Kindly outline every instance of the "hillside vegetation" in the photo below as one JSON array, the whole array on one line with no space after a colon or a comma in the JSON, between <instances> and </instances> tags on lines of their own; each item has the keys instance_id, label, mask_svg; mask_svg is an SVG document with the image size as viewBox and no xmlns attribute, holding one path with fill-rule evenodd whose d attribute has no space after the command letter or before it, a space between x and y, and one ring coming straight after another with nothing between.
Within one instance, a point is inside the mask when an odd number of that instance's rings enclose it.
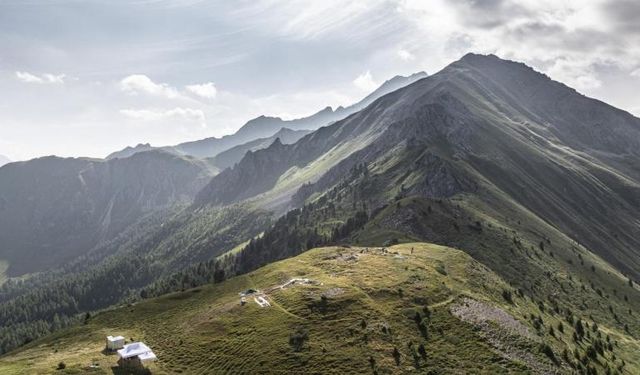
<instances>
[{"instance_id":1,"label":"hillside vegetation","mask_svg":"<svg viewBox=\"0 0 640 375\"><path fill-rule=\"evenodd\" d=\"M58 268L22 279L10 278L0 288L0 351L26 347L3 357L5 366L47 372L60 358L51 353L64 353L69 371L81 371L95 357L69 354L82 346L94 354L107 334L125 333L128 337L143 338L161 354L156 373L263 372L271 366L289 373L399 372L454 373L523 373L638 374L640 240L640 118L584 96L520 63L470 54L435 74L373 100L361 111L307 134L291 145L276 139L232 149L229 167L209 180L190 202L148 212L116 236ZM239 291L250 288L265 290L270 308L259 308L250 297L246 306L239 306ZM269 290L294 277L315 279L313 283ZM86 314L125 304L122 308L87 319ZM81 325L38 342L33 340L75 324ZM109 367L113 359L98 357L101 372Z\"/></svg>"},{"instance_id":2,"label":"hillside vegetation","mask_svg":"<svg viewBox=\"0 0 640 375\"><path fill-rule=\"evenodd\" d=\"M0 257L9 262L8 276L20 276L59 267L85 254L95 247L113 239L146 216L156 211L188 202L216 171L203 161L186 157L181 157L160 151L138 153L127 159L100 160L84 158L69 158L47 157L6 165L0 169Z\"/></svg>"},{"instance_id":3,"label":"hillside vegetation","mask_svg":"<svg viewBox=\"0 0 640 375\"><path fill-rule=\"evenodd\" d=\"M0 360L0 371L4 374L49 374L63 361L67 368L55 373L81 373L110 374L117 359L101 353L106 334L120 334L147 343L160 358L151 368L155 374L268 373L482 373L571 372L578 361L574 355L598 340L611 344L586 365L631 374L640 370L638 359L631 354L640 349L639 343L614 327L603 324L593 328L589 319L576 313L574 320L582 319L587 336L578 344L573 342L574 325L552 309L542 310L531 299L521 296L499 277L461 251L436 245L412 243L385 248L347 248L333 247L312 250L294 258L271 264L248 274L217 284L176 293L98 314L84 324L32 343ZM251 288L259 290L270 303L271 307L261 307L249 296L245 305L241 305L238 293ZM279 287L294 278L308 278L310 283L299 282ZM628 358L624 367L620 358Z\"/></svg>"}]
</instances>

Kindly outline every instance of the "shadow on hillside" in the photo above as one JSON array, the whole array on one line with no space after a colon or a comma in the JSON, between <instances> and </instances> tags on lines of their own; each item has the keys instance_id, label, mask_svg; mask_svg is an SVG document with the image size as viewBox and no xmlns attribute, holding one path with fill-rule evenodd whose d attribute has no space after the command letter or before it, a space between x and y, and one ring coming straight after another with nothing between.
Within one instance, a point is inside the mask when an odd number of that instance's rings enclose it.
<instances>
[{"instance_id":1,"label":"shadow on hillside","mask_svg":"<svg viewBox=\"0 0 640 375\"><path fill-rule=\"evenodd\" d=\"M113 375L151 375L152 373L148 368L140 369L126 369L119 366L112 366L111 368Z\"/></svg>"},{"instance_id":2,"label":"shadow on hillside","mask_svg":"<svg viewBox=\"0 0 640 375\"><path fill-rule=\"evenodd\" d=\"M117 354L118 353L114 350L107 350L105 347L100 353L106 356L112 356Z\"/></svg>"}]
</instances>

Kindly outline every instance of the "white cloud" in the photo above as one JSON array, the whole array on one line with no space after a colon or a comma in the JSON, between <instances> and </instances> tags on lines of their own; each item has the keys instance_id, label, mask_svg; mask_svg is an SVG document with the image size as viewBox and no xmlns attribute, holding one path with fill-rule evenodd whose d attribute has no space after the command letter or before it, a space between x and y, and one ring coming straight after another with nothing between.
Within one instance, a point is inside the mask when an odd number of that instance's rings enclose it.
<instances>
[{"instance_id":1,"label":"white cloud","mask_svg":"<svg viewBox=\"0 0 640 375\"><path fill-rule=\"evenodd\" d=\"M398 49L398 55L401 60L406 61L411 61L415 59L415 56L410 52L404 49L400 49L399 51Z\"/></svg>"},{"instance_id":2,"label":"white cloud","mask_svg":"<svg viewBox=\"0 0 640 375\"><path fill-rule=\"evenodd\" d=\"M17 79L23 82L27 83L50 84L60 84L64 83L65 74L56 75L48 73L45 73L39 76L28 72L20 71L16 71L15 74Z\"/></svg>"},{"instance_id":3,"label":"white cloud","mask_svg":"<svg viewBox=\"0 0 640 375\"><path fill-rule=\"evenodd\" d=\"M217 95L217 89L213 82L207 82L207 83L188 85L184 88L189 92L197 96L207 99L214 99Z\"/></svg>"},{"instance_id":4,"label":"white cloud","mask_svg":"<svg viewBox=\"0 0 640 375\"><path fill-rule=\"evenodd\" d=\"M29 83L43 83L43 80L39 77L27 72L18 72L20 71L16 72L16 77L21 81Z\"/></svg>"},{"instance_id":5,"label":"white cloud","mask_svg":"<svg viewBox=\"0 0 640 375\"><path fill-rule=\"evenodd\" d=\"M60 84L64 83L65 74L54 75L52 74L46 74L46 73L42 75L42 76L48 84L49 83L56 83Z\"/></svg>"},{"instance_id":6,"label":"white cloud","mask_svg":"<svg viewBox=\"0 0 640 375\"><path fill-rule=\"evenodd\" d=\"M361 90L366 92L370 92L374 90L378 87L371 74L369 70L357 77L353 82L354 85Z\"/></svg>"},{"instance_id":7,"label":"white cloud","mask_svg":"<svg viewBox=\"0 0 640 375\"><path fill-rule=\"evenodd\" d=\"M122 115L135 120L150 121L157 121L171 119L183 119L191 121L195 121L204 126L206 125L205 120L205 115L203 111L199 109L189 108L177 107L169 110L157 109L123 109L119 111Z\"/></svg>"},{"instance_id":8,"label":"white cloud","mask_svg":"<svg viewBox=\"0 0 640 375\"><path fill-rule=\"evenodd\" d=\"M134 74L126 77L120 81L120 89L126 93L134 95L140 93L145 93L156 96L163 96L171 99L179 97L178 91L174 88L165 83L157 83L151 80L148 76L140 74Z\"/></svg>"},{"instance_id":9,"label":"white cloud","mask_svg":"<svg viewBox=\"0 0 640 375\"><path fill-rule=\"evenodd\" d=\"M630 73L631 76L640 78L640 68L639 68L635 70Z\"/></svg>"},{"instance_id":10,"label":"white cloud","mask_svg":"<svg viewBox=\"0 0 640 375\"><path fill-rule=\"evenodd\" d=\"M393 22L382 14L394 11L395 2L386 0L362 0L344 1L340 0L308 1L300 0L285 2L279 2L271 0L255 0L243 5L234 5L233 19L238 23L250 21L251 27L259 27L262 32L275 34L296 40L317 40L326 38L357 41L366 39L372 34L382 38L393 35L402 25ZM256 18L261 19L256 23Z\"/></svg>"},{"instance_id":11,"label":"white cloud","mask_svg":"<svg viewBox=\"0 0 640 375\"><path fill-rule=\"evenodd\" d=\"M598 88L603 84L598 78L593 66L589 61L577 61L572 59L558 58L548 70L548 74L554 79L557 79L578 90L588 90Z\"/></svg>"}]
</instances>

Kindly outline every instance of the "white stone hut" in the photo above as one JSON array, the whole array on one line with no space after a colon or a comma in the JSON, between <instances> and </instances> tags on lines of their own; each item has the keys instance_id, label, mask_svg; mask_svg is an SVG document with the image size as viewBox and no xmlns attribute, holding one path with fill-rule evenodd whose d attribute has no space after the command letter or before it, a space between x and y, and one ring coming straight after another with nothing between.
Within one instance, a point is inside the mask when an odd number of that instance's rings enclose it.
<instances>
[{"instance_id":1,"label":"white stone hut","mask_svg":"<svg viewBox=\"0 0 640 375\"><path fill-rule=\"evenodd\" d=\"M123 348L125 344L125 338L122 336L107 336L106 341L106 349L109 351L114 351Z\"/></svg>"},{"instance_id":2,"label":"white stone hut","mask_svg":"<svg viewBox=\"0 0 640 375\"><path fill-rule=\"evenodd\" d=\"M124 368L143 368L145 363L154 361L158 358L148 346L141 342L135 342L126 345L121 349L117 351L119 356L118 365Z\"/></svg>"}]
</instances>

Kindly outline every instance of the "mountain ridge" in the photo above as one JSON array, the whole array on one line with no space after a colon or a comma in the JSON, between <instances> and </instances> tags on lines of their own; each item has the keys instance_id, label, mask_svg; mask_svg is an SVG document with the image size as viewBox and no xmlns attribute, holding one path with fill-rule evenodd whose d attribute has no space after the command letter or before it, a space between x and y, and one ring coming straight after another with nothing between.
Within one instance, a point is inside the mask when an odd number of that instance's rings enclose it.
<instances>
[{"instance_id":1,"label":"mountain ridge","mask_svg":"<svg viewBox=\"0 0 640 375\"><path fill-rule=\"evenodd\" d=\"M288 128L292 130L314 130L320 127L331 123L358 111L365 107L377 98L427 76L426 72L418 72L405 77L398 75L386 81L379 87L360 101L347 107L339 107L334 109L328 106L309 116L291 120L284 120L278 117L262 115L248 121L233 134L224 136L219 138L213 137L183 143L173 146L160 147L171 151L203 158L213 157L217 154L236 146L262 138L271 137L282 128ZM135 148L145 151L152 147L147 144L140 144L134 148L128 147L120 151L111 154L106 158L123 157L130 156L132 152L137 152Z\"/></svg>"},{"instance_id":2,"label":"mountain ridge","mask_svg":"<svg viewBox=\"0 0 640 375\"><path fill-rule=\"evenodd\" d=\"M621 111L584 96L520 63L502 60L494 56L483 56L470 54L433 75L380 98L360 112L304 137L295 144L255 151L239 162L237 166L216 176L196 197L196 203L226 204L256 196L263 202L271 197L279 202L287 202L300 184L314 181L299 181L288 190L282 190L283 180L302 173L313 164L312 160L325 157L347 143L357 142L361 144L315 172L316 179L350 155L382 139L392 126L408 126L406 135L421 138L437 149L433 139L442 139L456 150L445 157L457 159L485 178L489 177L520 201L512 182L527 178L520 184L539 185L540 192L525 199L532 207L577 236L592 239L591 245L604 250L606 243L583 230L579 224L566 226L574 221L563 212L551 208L550 200L558 201L563 194L551 185L542 185L532 181L544 179L540 173L557 170L557 165L566 165L565 172L553 172L556 179L572 178L571 186L585 203L599 213L606 207L605 200L615 199L622 205L618 215L610 217L617 225L601 224L591 219L591 227L604 237L620 244L627 254L616 262L619 267L640 276L640 265L634 260L633 249L640 245L632 237L614 238L607 231L633 233L639 231L633 224L640 211L637 198L640 187L634 168L620 169L621 163L607 163L619 159L602 153L614 154L616 143L625 145L617 155L639 160L634 145L640 141L640 120ZM493 173L498 165L489 167L497 157L511 159L526 151L528 159L541 161L531 169L544 168L532 175L512 162L513 170L519 173L501 171L512 178L507 180ZM585 134L583 122L588 117L572 115L573 111L583 111L593 103L592 124L612 118L606 139L599 130L594 134ZM254 174L261 156L269 160L281 160L271 165L269 172ZM579 217L587 217L583 209L562 204L567 212L572 212ZM551 100L528 80L532 80L554 92ZM609 198L602 186L604 181L617 192ZM502 78L510 76L512 88L506 85L496 86ZM516 151L507 139L515 140L524 147ZM513 100L528 94L528 103ZM560 149L550 141L566 145L566 149ZM522 158L518 163L525 165L532 163ZM572 132L581 134L575 140L570 136ZM263 174L271 176L268 181L260 179ZM250 186L251 190L243 191L236 188ZM533 111L542 113L542 117L532 116ZM513 78L514 74L523 76L520 81ZM495 118L496 113L504 117L500 119Z\"/></svg>"},{"instance_id":3,"label":"mountain ridge","mask_svg":"<svg viewBox=\"0 0 640 375\"><path fill-rule=\"evenodd\" d=\"M56 313L66 326L86 312L119 303L132 303L113 313L120 317L135 312L148 312L145 319L200 325L211 335L230 326L214 320L238 302L238 290L286 283L292 277L308 277L302 270L316 254L333 281L347 277L368 259L367 251L375 249L384 261L365 273L357 291L332 311L353 324L334 331L315 318L321 297L311 301L308 294L296 295L293 302L274 293L273 312L280 313L283 306L294 306L293 316L308 318L312 358L287 349L285 333L278 352L265 356L255 349L231 359L246 362L245 354L259 361L273 361L306 370L323 360L322 347L367 348L367 340L383 332L388 354L398 352L402 365L376 351L359 352L342 364L346 373L373 369L369 357L390 372L420 371L414 364L427 368L435 363L419 359L418 342L439 362L439 345L453 342L455 352L463 339L471 353L487 353L496 372L567 373L637 373L640 326L636 316L640 309L637 219L640 215L637 142L639 119L588 98L522 64L491 56L467 55L441 71L374 100L366 108L287 144L276 138L266 148L251 150L236 164L211 179L195 196L193 205L129 228L118 242L95 251L62 272L35 276L22 284L10 279L0 291L0 317L10 323L0 337L0 346L6 351L54 329L51 321ZM454 319L444 326L426 325L428 336L400 342L393 333L405 326L422 331L423 314L416 318L415 307L424 304L436 308L454 302L455 309L438 310L446 319L482 301L441 299L446 281L460 280L461 274L454 274L456 261L447 257L413 264L413 248L424 242L461 250L469 261L463 271L484 270L503 281L477 284L476 288L500 286L485 297L511 312L522 309L512 318L529 329L538 344L519 348L552 366L546 370L524 360L511 368L513 344L482 350L496 337L473 334L482 331L482 323L456 335L435 329L465 325ZM202 368L218 370L222 364L205 362L188 337L179 354L162 348L166 371ZM398 322L361 323L370 310L352 309L366 300L389 305ZM52 337L3 358L21 367L20 357L67 343ZM224 308L199 294L203 289L187 290L208 283L221 284L203 288L231 288ZM194 300L202 302L202 314L194 322L188 311ZM161 348L176 346L175 341L161 341L147 328L144 333ZM114 326L98 317L93 336ZM397 270L381 278L392 283L379 289L374 279L392 269ZM61 348L76 370L79 365L69 346ZM100 300L92 293L117 278L121 282L99 294ZM274 270L272 282L263 284L265 268ZM327 253L309 249L341 244ZM161 309L170 301L176 302L169 316ZM142 300L174 291L179 293L135 304ZM286 321L295 342L295 323ZM119 319L143 327L146 321ZM467 288L448 284L454 294ZM296 266L277 269L277 261ZM337 277L336 270L343 267L348 273ZM46 371L49 361L35 363ZM74 328L64 333L76 338Z\"/></svg>"}]
</instances>

